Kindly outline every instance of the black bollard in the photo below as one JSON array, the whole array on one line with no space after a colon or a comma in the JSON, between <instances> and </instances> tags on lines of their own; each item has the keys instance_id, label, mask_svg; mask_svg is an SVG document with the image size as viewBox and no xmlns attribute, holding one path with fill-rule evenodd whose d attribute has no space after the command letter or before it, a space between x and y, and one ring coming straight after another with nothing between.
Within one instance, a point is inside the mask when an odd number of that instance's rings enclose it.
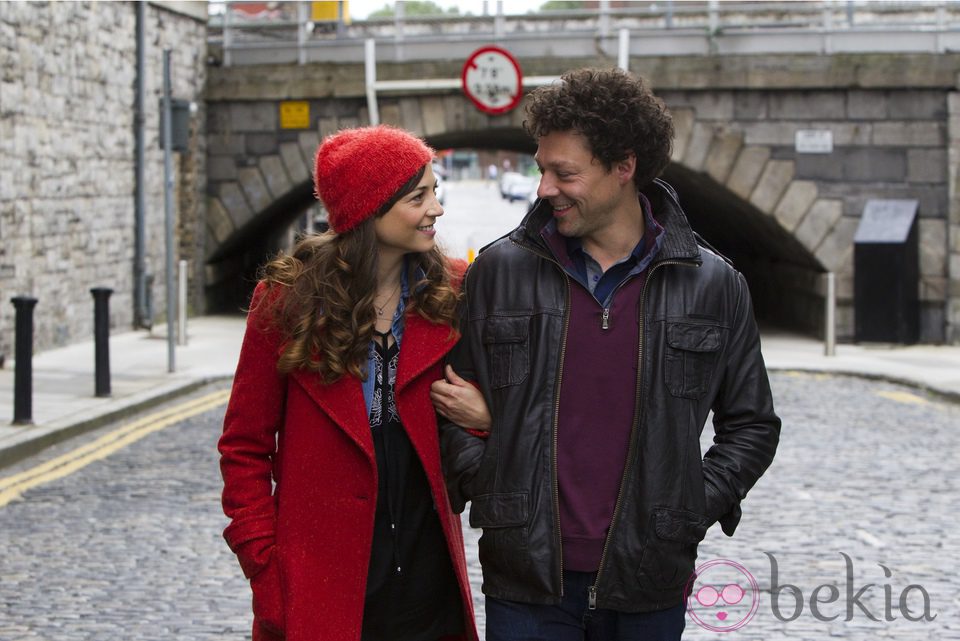
<instances>
[{"instance_id":1,"label":"black bollard","mask_svg":"<svg viewBox=\"0 0 960 641\"><path fill-rule=\"evenodd\" d=\"M109 297L114 292L111 288L97 287L90 290L94 298L94 328L95 350L95 397L107 397L111 395L109 351Z\"/></svg>"},{"instance_id":2,"label":"black bollard","mask_svg":"<svg viewBox=\"0 0 960 641\"><path fill-rule=\"evenodd\" d=\"M14 386L14 410L13 425L32 424L32 360L33 338L33 311L38 299L26 296L12 297L11 301L15 308L15 363Z\"/></svg>"}]
</instances>

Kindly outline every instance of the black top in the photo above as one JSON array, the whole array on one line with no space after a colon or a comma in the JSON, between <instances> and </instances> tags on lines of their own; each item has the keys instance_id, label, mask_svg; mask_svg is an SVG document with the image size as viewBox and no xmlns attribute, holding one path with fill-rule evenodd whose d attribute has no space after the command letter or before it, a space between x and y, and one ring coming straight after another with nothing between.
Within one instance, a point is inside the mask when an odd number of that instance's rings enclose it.
<instances>
[{"instance_id":1,"label":"black top","mask_svg":"<svg viewBox=\"0 0 960 641\"><path fill-rule=\"evenodd\" d=\"M378 473L378 494L363 620L362 641L435 641L442 636L462 634L463 620L459 590L442 529L423 468L398 416L394 396L399 349L396 343L386 347L387 335L377 333L375 369L368 374L374 377L375 384L369 419L374 443Z\"/></svg>"}]
</instances>

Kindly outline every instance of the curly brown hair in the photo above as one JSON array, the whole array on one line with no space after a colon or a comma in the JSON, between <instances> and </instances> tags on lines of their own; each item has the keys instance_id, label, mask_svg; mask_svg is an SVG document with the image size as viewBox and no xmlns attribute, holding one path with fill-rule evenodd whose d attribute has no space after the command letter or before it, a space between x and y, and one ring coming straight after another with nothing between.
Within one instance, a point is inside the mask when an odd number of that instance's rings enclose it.
<instances>
[{"instance_id":1,"label":"curly brown hair","mask_svg":"<svg viewBox=\"0 0 960 641\"><path fill-rule=\"evenodd\" d=\"M634 180L638 189L642 189L659 176L670 162L674 130L671 116L664 103L647 88L642 78L619 69L598 69L584 68L562 74L560 83L537 88L530 94L526 107L527 119L523 124L526 131L535 139L555 131L576 131L585 136L593 154L609 170L633 151L637 162Z\"/></svg>"},{"instance_id":2,"label":"curly brown hair","mask_svg":"<svg viewBox=\"0 0 960 641\"><path fill-rule=\"evenodd\" d=\"M342 235L332 231L306 236L298 242L291 254L280 254L261 269L261 278L269 292L261 298L270 308L266 317L279 330L284 341L277 367L282 374L301 369L317 371L325 382L332 383L347 373L365 379L368 347L373 336L376 314L373 302L377 285L377 241L373 217ZM448 260L435 245L429 252L408 255L407 272L410 296L406 309L434 323L447 324L453 332L456 327L459 293L453 286ZM413 190L423 170L378 211L376 216L384 215L400 197ZM417 280L420 270L424 276Z\"/></svg>"}]
</instances>

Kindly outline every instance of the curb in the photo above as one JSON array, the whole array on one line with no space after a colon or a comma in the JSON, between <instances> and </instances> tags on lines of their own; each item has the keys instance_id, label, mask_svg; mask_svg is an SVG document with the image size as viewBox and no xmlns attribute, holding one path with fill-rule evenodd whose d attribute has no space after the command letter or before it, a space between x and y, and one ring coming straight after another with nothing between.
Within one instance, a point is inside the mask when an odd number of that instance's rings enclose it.
<instances>
[{"instance_id":1,"label":"curb","mask_svg":"<svg viewBox=\"0 0 960 641\"><path fill-rule=\"evenodd\" d=\"M110 423L132 415L194 391L208 384L230 379L232 376L220 375L185 381L155 395L149 395L139 399L134 398L124 405L95 416L57 428L53 426L46 431L8 446L0 448L0 469L9 467L49 447L96 429Z\"/></svg>"},{"instance_id":2,"label":"curb","mask_svg":"<svg viewBox=\"0 0 960 641\"><path fill-rule=\"evenodd\" d=\"M231 379L230 375L216 375L184 382L161 393L133 400L123 406L89 418L58 428L51 428L47 431L0 449L0 469L7 468L47 448L131 415L156 406L180 396L190 393L206 385ZM888 382L924 391L939 399L960 405L960 393L954 391L939 389L926 383L893 375L837 369L828 369L788 365L766 366L769 372L795 372L841 376Z\"/></svg>"},{"instance_id":3,"label":"curb","mask_svg":"<svg viewBox=\"0 0 960 641\"><path fill-rule=\"evenodd\" d=\"M796 372L842 376L893 383L924 391L946 402L960 404L960 392L941 389L926 383L913 379L905 378L894 375L878 373L838 369L825 369L812 367L794 366L768 366L767 371L772 372Z\"/></svg>"}]
</instances>

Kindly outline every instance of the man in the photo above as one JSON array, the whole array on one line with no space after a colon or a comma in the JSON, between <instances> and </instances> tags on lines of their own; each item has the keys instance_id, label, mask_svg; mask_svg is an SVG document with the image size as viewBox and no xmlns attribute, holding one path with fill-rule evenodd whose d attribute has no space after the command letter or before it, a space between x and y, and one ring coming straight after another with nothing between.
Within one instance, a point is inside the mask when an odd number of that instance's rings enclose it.
<instances>
[{"instance_id":1,"label":"man","mask_svg":"<svg viewBox=\"0 0 960 641\"><path fill-rule=\"evenodd\" d=\"M541 171L540 201L513 232L486 247L467 274L461 338L450 359L455 370L481 386L493 416L491 433L467 432L448 422L440 427L450 500L458 512L471 500L470 524L484 529L478 550L483 569L488 641L551 640L679 640L684 626L686 585L693 572L698 543L715 521L731 536L740 518L739 503L772 461L781 423L775 414L746 281L723 258L698 243L671 187L656 178L669 162L674 128L665 106L635 77L621 71L577 70L564 75L560 84L539 88L530 95L525 126L538 143L536 159ZM714 410L715 444L701 457L698 439L710 410ZM441 412L454 403L448 382L434 384L434 399Z\"/></svg>"}]
</instances>

